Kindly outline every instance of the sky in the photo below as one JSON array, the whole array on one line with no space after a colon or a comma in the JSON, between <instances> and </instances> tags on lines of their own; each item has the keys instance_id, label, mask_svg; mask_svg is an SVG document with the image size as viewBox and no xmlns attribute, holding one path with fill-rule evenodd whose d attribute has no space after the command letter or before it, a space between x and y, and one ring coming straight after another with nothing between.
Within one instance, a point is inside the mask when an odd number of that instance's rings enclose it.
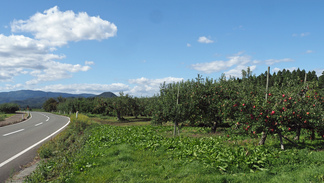
<instances>
[{"instance_id":1,"label":"sky","mask_svg":"<svg viewBox=\"0 0 324 183\"><path fill-rule=\"evenodd\" d=\"M316 72L319 77L324 70L324 25L323 21L324 13L324 0L274 0L270 1L250 0L201 0L197 1L179 0L95 0L91 1L81 0L35 0L31 1L21 0L1 1L0 12L0 92L23 90L39 90L51 92L62 92L78 94L83 93L98 94L109 91L118 94L122 92L133 96L142 97L152 96L159 93L160 84L164 82L168 83L194 79L199 74L205 77L217 79L224 73L228 77L241 77L241 71L249 66L254 74L258 75L265 72L270 65L271 73L284 69L293 70L298 68Z\"/></svg>"}]
</instances>

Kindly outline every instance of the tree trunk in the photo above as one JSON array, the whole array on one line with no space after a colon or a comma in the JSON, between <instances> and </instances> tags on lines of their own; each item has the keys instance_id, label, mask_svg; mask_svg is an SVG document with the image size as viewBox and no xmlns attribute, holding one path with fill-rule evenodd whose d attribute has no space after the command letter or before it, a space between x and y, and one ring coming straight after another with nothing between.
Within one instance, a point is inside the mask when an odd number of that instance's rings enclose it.
<instances>
[{"instance_id":1,"label":"tree trunk","mask_svg":"<svg viewBox=\"0 0 324 183\"><path fill-rule=\"evenodd\" d=\"M121 119L121 115L119 110L115 111L117 112L117 120L120 121Z\"/></svg>"},{"instance_id":2,"label":"tree trunk","mask_svg":"<svg viewBox=\"0 0 324 183\"><path fill-rule=\"evenodd\" d=\"M312 132L311 136L311 140L315 140L315 133L313 128L311 131Z\"/></svg>"},{"instance_id":3,"label":"tree trunk","mask_svg":"<svg viewBox=\"0 0 324 183\"><path fill-rule=\"evenodd\" d=\"M278 133L280 141L281 149L284 150L284 147L282 137L280 130Z\"/></svg>"},{"instance_id":4,"label":"tree trunk","mask_svg":"<svg viewBox=\"0 0 324 183\"><path fill-rule=\"evenodd\" d=\"M300 137L301 127L299 126L297 127L296 136L294 138L295 141L299 141Z\"/></svg>"},{"instance_id":5,"label":"tree trunk","mask_svg":"<svg viewBox=\"0 0 324 183\"><path fill-rule=\"evenodd\" d=\"M216 122L218 121L214 122L214 125L211 130L213 132L211 133L216 133L217 128L218 126L218 122Z\"/></svg>"},{"instance_id":6,"label":"tree trunk","mask_svg":"<svg viewBox=\"0 0 324 183\"><path fill-rule=\"evenodd\" d=\"M175 121L174 124L174 134L173 132L174 136L174 138L177 134L178 123ZM178 131L179 131L179 130L178 129Z\"/></svg>"},{"instance_id":7,"label":"tree trunk","mask_svg":"<svg viewBox=\"0 0 324 183\"><path fill-rule=\"evenodd\" d=\"M259 145L264 145L267 137L267 133L266 132L262 132L262 136L260 142L259 140Z\"/></svg>"}]
</instances>

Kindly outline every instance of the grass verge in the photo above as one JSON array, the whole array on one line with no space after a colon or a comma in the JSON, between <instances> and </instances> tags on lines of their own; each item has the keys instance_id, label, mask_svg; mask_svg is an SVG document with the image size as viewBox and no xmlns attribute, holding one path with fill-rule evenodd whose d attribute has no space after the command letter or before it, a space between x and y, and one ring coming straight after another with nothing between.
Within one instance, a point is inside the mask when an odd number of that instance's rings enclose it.
<instances>
[{"instance_id":1,"label":"grass verge","mask_svg":"<svg viewBox=\"0 0 324 183\"><path fill-rule=\"evenodd\" d=\"M0 121L4 121L5 119L15 115L16 114L6 114L0 113Z\"/></svg>"},{"instance_id":2,"label":"grass verge","mask_svg":"<svg viewBox=\"0 0 324 183\"><path fill-rule=\"evenodd\" d=\"M289 147L283 152L278 147L276 137L269 138L266 146L254 146L254 140L248 137L208 136L203 128L183 128L184 133L182 137L173 138L169 137L172 130L170 127L152 126L148 125L142 126L116 126L93 123L85 116L79 115L78 120L71 118L71 124L66 130L44 145L39 150L39 154L44 160L34 173L27 178L26 182L285 182L319 182L324 181L324 150L315 150L323 148L323 140L311 141L304 140L302 148ZM196 135L202 133L202 136Z\"/></svg>"}]
</instances>

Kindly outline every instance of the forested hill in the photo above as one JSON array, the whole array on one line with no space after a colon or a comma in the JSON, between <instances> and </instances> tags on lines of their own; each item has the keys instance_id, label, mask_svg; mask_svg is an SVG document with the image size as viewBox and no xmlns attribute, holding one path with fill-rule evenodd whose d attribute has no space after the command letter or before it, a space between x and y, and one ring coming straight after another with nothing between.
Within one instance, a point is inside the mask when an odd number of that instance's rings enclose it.
<instances>
[{"instance_id":1,"label":"forested hill","mask_svg":"<svg viewBox=\"0 0 324 183\"><path fill-rule=\"evenodd\" d=\"M108 98L117 97L114 93L110 92L105 92L101 94L96 96L96 97L103 98Z\"/></svg>"},{"instance_id":2,"label":"forested hill","mask_svg":"<svg viewBox=\"0 0 324 183\"><path fill-rule=\"evenodd\" d=\"M95 95L91 94L71 94L67 93L51 92L38 91L28 90L21 90L17 91L5 92L0 92L0 104L5 103L16 103L23 107L25 107L28 105L33 108L37 108L41 107L44 102L49 98L56 98L62 96L60 97L69 98L77 98L82 97L86 98L91 97L95 97Z\"/></svg>"}]
</instances>

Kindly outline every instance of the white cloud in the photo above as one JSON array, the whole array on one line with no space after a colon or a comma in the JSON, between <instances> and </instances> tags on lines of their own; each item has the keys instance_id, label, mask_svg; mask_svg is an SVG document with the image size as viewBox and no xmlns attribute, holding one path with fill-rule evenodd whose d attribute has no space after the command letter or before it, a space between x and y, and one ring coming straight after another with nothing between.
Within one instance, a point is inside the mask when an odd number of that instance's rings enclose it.
<instances>
[{"instance_id":1,"label":"white cloud","mask_svg":"<svg viewBox=\"0 0 324 183\"><path fill-rule=\"evenodd\" d=\"M315 52L312 50L308 50L304 53L309 54Z\"/></svg>"},{"instance_id":2,"label":"white cloud","mask_svg":"<svg viewBox=\"0 0 324 183\"><path fill-rule=\"evenodd\" d=\"M167 82L165 83L179 82L183 80L183 78L165 77L167 78L157 79L150 79L142 77L143 78L134 79L130 79L128 82L135 85L129 92L131 95L140 96L151 96L155 94L159 93L159 88L162 83Z\"/></svg>"},{"instance_id":3,"label":"white cloud","mask_svg":"<svg viewBox=\"0 0 324 183\"><path fill-rule=\"evenodd\" d=\"M21 84L17 84L13 85L9 84L6 84L5 87L0 87L0 90L3 91L12 91L20 88L24 86Z\"/></svg>"},{"instance_id":4,"label":"white cloud","mask_svg":"<svg viewBox=\"0 0 324 183\"><path fill-rule=\"evenodd\" d=\"M57 6L44 11L44 13L37 13L29 18L28 20L14 20L11 25L12 32L19 32L19 31L32 33L36 39L41 40L47 41L52 46L61 46L66 44L70 41L93 40L100 40L115 36L117 32L117 28L114 24L102 19L98 16L96 17L90 16L85 12L81 12L76 14L72 11L67 11L63 12L59 10Z\"/></svg>"},{"instance_id":5,"label":"white cloud","mask_svg":"<svg viewBox=\"0 0 324 183\"><path fill-rule=\"evenodd\" d=\"M142 77L142 78L133 79L129 79L127 84L122 83L102 84L91 84L87 83L81 84L64 84L66 85L61 84L49 85L41 87L36 87L29 84L20 84L12 85L8 84L4 87L0 86L0 90L7 90L7 91L11 90L28 89L45 91L58 92L78 94L85 93L96 94L100 94L104 92L108 92L109 91L114 93L118 96L119 92L124 92L125 94L129 94L133 96L152 96L159 93L160 85L165 82L168 83L179 82L183 80L183 78L168 77L164 78L156 79L150 79ZM34 74L39 74L39 72L35 70Z\"/></svg>"},{"instance_id":6,"label":"white cloud","mask_svg":"<svg viewBox=\"0 0 324 183\"><path fill-rule=\"evenodd\" d=\"M88 66L82 66L78 64L75 65L62 63L51 61L49 62L48 62L43 65L46 69L42 70L39 70L35 72L31 72L31 75L36 77L36 78L26 82L27 85L32 85L37 84L41 82L49 81L53 81L72 77L73 76L69 73L73 73L83 71L87 71L91 68Z\"/></svg>"},{"instance_id":7,"label":"white cloud","mask_svg":"<svg viewBox=\"0 0 324 183\"><path fill-rule=\"evenodd\" d=\"M108 92L109 91L114 93L117 95L121 92L135 96L152 96L155 94L159 93L160 84L164 82L169 83L182 81L184 79L182 78L169 77L158 79L150 79L142 77L142 78L128 80L127 82L133 86L126 84L121 83L105 84L76 84L64 85L60 84L41 87L36 89L37 90L56 92L63 92L77 94L83 93L100 94L104 92ZM13 86L10 87L13 88Z\"/></svg>"},{"instance_id":8,"label":"white cloud","mask_svg":"<svg viewBox=\"0 0 324 183\"><path fill-rule=\"evenodd\" d=\"M318 69L320 68L316 69L315 70L317 77L321 76L324 71L324 69Z\"/></svg>"},{"instance_id":9,"label":"white cloud","mask_svg":"<svg viewBox=\"0 0 324 183\"><path fill-rule=\"evenodd\" d=\"M210 73L223 71L230 68L235 65L242 65L246 67L246 63L247 65L251 60L250 56L244 56L246 55L241 56L242 52L239 52L238 54L231 56L228 57L229 60L227 61L216 61L205 63L199 63L191 65L192 68L196 70L201 71L208 74Z\"/></svg>"},{"instance_id":10,"label":"white cloud","mask_svg":"<svg viewBox=\"0 0 324 183\"><path fill-rule=\"evenodd\" d=\"M191 44L187 43L187 47L191 47Z\"/></svg>"},{"instance_id":11,"label":"white cloud","mask_svg":"<svg viewBox=\"0 0 324 183\"><path fill-rule=\"evenodd\" d=\"M277 67L273 69L272 68L272 72L276 72L277 74L278 71L282 71L284 69L277 68ZM285 68L285 70L289 70L291 72L298 69L297 67L292 67L290 68Z\"/></svg>"},{"instance_id":12,"label":"white cloud","mask_svg":"<svg viewBox=\"0 0 324 183\"><path fill-rule=\"evenodd\" d=\"M237 26L239 27L234 27L233 30L240 30L244 31L246 29L241 25Z\"/></svg>"},{"instance_id":13,"label":"white cloud","mask_svg":"<svg viewBox=\"0 0 324 183\"><path fill-rule=\"evenodd\" d=\"M232 69L228 71L224 72L227 78L228 77L230 76L235 77L241 77L242 75L242 70L246 70L247 68L247 66L245 65L238 65L238 66L233 69ZM256 69L256 65L252 65L251 67L250 65L250 71L254 71Z\"/></svg>"},{"instance_id":14,"label":"white cloud","mask_svg":"<svg viewBox=\"0 0 324 183\"><path fill-rule=\"evenodd\" d=\"M304 32L306 33L301 33L297 34L297 33L292 34L293 37L304 37L310 35L310 33L308 32Z\"/></svg>"},{"instance_id":15,"label":"white cloud","mask_svg":"<svg viewBox=\"0 0 324 183\"><path fill-rule=\"evenodd\" d=\"M281 70L280 68L275 68L273 69L272 70L272 71L277 73L277 72Z\"/></svg>"},{"instance_id":16,"label":"white cloud","mask_svg":"<svg viewBox=\"0 0 324 183\"><path fill-rule=\"evenodd\" d=\"M28 85L34 85L40 83L40 82L51 81L72 77L72 73L89 71L87 70L91 69L90 65L94 65L94 61L85 61L85 66L78 64L72 65L74 64L63 63L59 61L64 59L66 55L59 55L51 53L57 49L57 47L66 44L70 41L91 40L102 40L116 35L117 27L111 23L98 17L90 17L85 12L76 14L72 11L61 12L56 6L48 10L44 11L44 14L38 12L27 20L16 20L12 22L11 27L12 32L31 32L35 37L35 39L21 35L14 35L6 36L0 33L0 82L4 82L13 81L14 77L24 74L28 74L33 78L25 83Z\"/></svg>"},{"instance_id":17,"label":"white cloud","mask_svg":"<svg viewBox=\"0 0 324 183\"><path fill-rule=\"evenodd\" d=\"M50 48L44 44L40 41L29 38L21 35L17 35L5 36L0 33L0 66L1 70L0 81L10 81L16 76L23 74L29 74L35 78L30 81L27 81L28 84L36 84L40 82L47 81L52 81L69 77L71 77L70 73L90 70L90 66L82 66L79 64L74 65L70 64L62 63L54 60L60 60L66 57L63 55L57 55L50 53Z\"/></svg>"},{"instance_id":18,"label":"white cloud","mask_svg":"<svg viewBox=\"0 0 324 183\"><path fill-rule=\"evenodd\" d=\"M285 62L290 62L295 61L293 59L289 58L286 58L282 59L271 59L265 60L265 63L268 65L272 65L276 63Z\"/></svg>"},{"instance_id":19,"label":"white cloud","mask_svg":"<svg viewBox=\"0 0 324 183\"><path fill-rule=\"evenodd\" d=\"M206 44L215 42L213 40L206 38L208 37L203 36L201 37L199 37L198 42L202 43L206 43Z\"/></svg>"},{"instance_id":20,"label":"white cloud","mask_svg":"<svg viewBox=\"0 0 324 183\"><path fill-rule=\"evenodd\" d=\"M208 74L216 72L224 72L227 78L229 76L240 77L242 73L243 68L245 71L249 66L251 71L255 70L257 66L257 64L261 64L264 63L268 65L271 65L276 63L293 61L294 60L289 58L281 59L269 59L264 61L258 60L252 60L250 56L246 55L241 55L245 52L241 51L231 56L227 57L229 59L225 61L221 60L211 62L192 64L191 67L192 69L203 72Z\"/></svg>"},{"instance_id":21,"label":"white cloud","mask_svg":"<svg viewBox=\"0 0 324 183\"><path fill-rule=\"evenodd\" d=\"M308 32L304 33L301 33L300 36L303 37L310 35L310 33Z\"/></svg>"},{"instance_id":22,"label":"white cloud","mask_svg":"<svg viewBox=\"0 0 324 183\"><path fill-rule=\"evenodd\" d=\"M92 61L85 61L85 65L93 65L96 64Z\"/></svg>"},{"instance_id":23,"label":"white cloud","mask_svg":"<svg viewBox=\"0 0 324 183\"><path fill-rule=\"evenodd\" d=\"M100 94L104 92L108 92L109 91L114 93L117 95L119 92L124 91L129 91L130 89L131 88L127 85L122 83L115 83L111 84L74 84L64 85L60 84L54 85L44 86L46 87L37 88L37 90L47 91L56 92L60 92L77 94L86 93L96 94Z\"/></svg>"}]
</instances>

